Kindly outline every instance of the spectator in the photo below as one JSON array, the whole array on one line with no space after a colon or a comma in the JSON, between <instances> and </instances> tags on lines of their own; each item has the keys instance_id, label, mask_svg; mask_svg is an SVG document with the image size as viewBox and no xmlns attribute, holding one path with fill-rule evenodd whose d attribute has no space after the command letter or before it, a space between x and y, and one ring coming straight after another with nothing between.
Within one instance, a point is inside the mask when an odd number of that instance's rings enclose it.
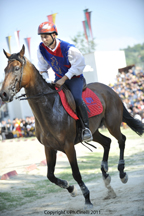
<instances>
[{"instance_id":1,"label":"spectator","mask_svg":"<svg viewBox=\"0 0 144 216\"><path fill-rule=\"evenodd\" d=\"M1 128L2 141L3 140L7 139L6 138L6 121L2 121Z\"/></svg>"},{"instance_id":2,"label":"spectator","mask_svg":"<svg viewBox=\"0 0 144 216\"><path fill-rule=\"evenodd\" d=\"M7 132L11 132L12 130L12 123L10 119L9 118L6 125L7 131Z\"/></svg>"},{"instance_id":3,"label":"spectator","mask_svg":"<svg viewBox=\"0 0 144 216\"><path fill-rule=\"evenodd\" d=\"M123 101L126 107L133 117L136 117L142 120L143 120L144 112L144 72L140 68L136 68L132 70L131 69L127 72L129 73L122 72L117 75L116 79L116 83L112 86L110 85L113 89L116 93L117 92Z\"/></svg>"}]
</instances>

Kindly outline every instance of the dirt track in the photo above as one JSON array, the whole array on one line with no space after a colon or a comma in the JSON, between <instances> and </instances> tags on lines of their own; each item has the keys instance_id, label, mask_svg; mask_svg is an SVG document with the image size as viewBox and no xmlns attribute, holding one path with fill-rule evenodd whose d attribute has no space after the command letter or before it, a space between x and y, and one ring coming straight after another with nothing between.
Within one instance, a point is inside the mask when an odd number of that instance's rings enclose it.
<instances>
[{"instance_id":1,"label":"dirt track","mask_svg":"<svg viewBox=\"0 0 144 216\"><path fill-rule=\"evenodd\" d=\"M143 143L143 138L139 139L131 140L127 141L126 149L125 153L126 159L129 163L125 166L129 177L127 184L122 184L119 178L118 172L114 175L112 177L111 185L116 193L117 197L114 199L103 199L107 196L107 191L101 178L96 179L86 183L91 193L91 200L94 206L92 210L84 210L84 200L79 187L75 184L77 189L78 195L74 198L69 195L64 189L57 193L48 193L42 198L15 208L1 211L0 216L8 215L12 216L37 215L75 215L98 215L127 216L140 216L144 215L144 168ZM46 180L46 174L47 170L46 166L40 166L40 162L45 159L44 150L43 146L35 139L25 141L13 140L13 142L8 141L0 143L1 152L0 157L1 168L0 169L0 175L1 175L15 169L19 175L11 179L7 180L0 180L0 192L9 192L14 193L19 190L19 188L31 187L31 182ZM62 154L58 152L58 161L59 161L56 172L60 172L64 166L69 166L66 157ZM76 146L78 157L89 151L81 145ZM25 169L32 164L35 164L38 168L28 173ZM118 149L113 143L111 151L115 151ZM98 148L96 152L103 150L96 144ZM130 155L132 158L129 162ZM118 150L117 155L120 154ZM110 174L111 169L110 167L109 172Z\"/></svg>"}]
</instances>

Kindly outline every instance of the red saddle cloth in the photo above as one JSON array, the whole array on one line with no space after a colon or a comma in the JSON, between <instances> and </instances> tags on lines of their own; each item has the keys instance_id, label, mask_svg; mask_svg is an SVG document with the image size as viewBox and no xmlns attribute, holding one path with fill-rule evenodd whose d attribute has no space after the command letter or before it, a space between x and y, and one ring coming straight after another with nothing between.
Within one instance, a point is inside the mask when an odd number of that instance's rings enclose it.
<instances>
[{"instance_id":1,"label":"red saddle cloth","mask_svg":"<svg viewBox=\"0 0 144 216\"><path fill-rule=\"evenodd\" d=\"M89 88L85 88L87 89L82 93L82 97L88 108L88 116L89 118L97 115L102 113L103 111L103 107L100 100L96 94L91 90ZM64 92L62 90L58 92L59 96L60 96L63 107L64 107L68 114L76 120L78 120L79 119L75 113L73 111L67 102ZM58 89L57 87L56 89Z\"/></svg>"}]
</instances>

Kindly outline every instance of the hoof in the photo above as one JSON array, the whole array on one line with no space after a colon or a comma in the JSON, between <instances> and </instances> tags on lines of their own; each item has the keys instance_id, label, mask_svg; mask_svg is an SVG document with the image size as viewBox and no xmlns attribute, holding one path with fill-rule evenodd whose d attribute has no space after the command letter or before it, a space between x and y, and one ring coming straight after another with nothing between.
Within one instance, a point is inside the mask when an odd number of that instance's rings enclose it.
<instances>
[{"instance_id":1,"label":"hoof","mask_svg":"<svg viewBox=\"0 0 144 216\"><path fill-rule=\"evenodd\" d=\"M103 179L106 187L107 186L110 184L111 180L111 178L109 174L108 176L105 180L104 176Z\"/></svg>"},{"instance_id":2,"label":"hoof","mask_svg":"<svg viewBox=\"0 0 144 216\"><path fill-rule=\"evenodd\" d=\"M122 183L125 183L123 184L127 183L128 179L128 177L127 172L123 178L121 178Z\"/></svg>"},{"instance_id":3,"label":"hoof","mask_svg":"<svg viewBox=\"0 0 144 216\"><path fill-rule=\"evenodd\" d=\"M116 198L116 194L113 189L110 185L108 185L106 186L108 190L108 194L107 195L104 199L107 199Z\"/></svg>"},{"instance_id":4,"label":"hoof","mask_svg":"<svg viewBox=\"0 0 144 216\"><path fill-rule=\"evenodd\" d=\"M72 197L75 197L77 194L77 190L75 186L73 186L73 191L70 193Z\"/></svg>"}]
</instances>

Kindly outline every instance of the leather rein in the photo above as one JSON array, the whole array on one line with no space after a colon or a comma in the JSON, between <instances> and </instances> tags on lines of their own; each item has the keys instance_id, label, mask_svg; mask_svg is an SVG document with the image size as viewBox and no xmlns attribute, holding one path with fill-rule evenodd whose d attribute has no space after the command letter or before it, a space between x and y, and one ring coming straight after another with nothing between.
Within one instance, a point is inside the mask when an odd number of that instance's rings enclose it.
<instances>
[{"instance_id":1,"label":"leather rein","mask_svg":"<svg viewBox=\"0 0 144 216\"><path fill-rule=\"evenodd\" d=\"M42 93L28 97L25 96L27 95L25 94L23 94L15 98L15 99L25 100L37 98L43 96L52 94L60 92L62 90L63 86L62 86L57 90L52 91L54 92ZM26 98L22 98L22 97L27 97ZM21 98L21 99L20 99L20 98Z\"/></svg>"}]
</instances>

